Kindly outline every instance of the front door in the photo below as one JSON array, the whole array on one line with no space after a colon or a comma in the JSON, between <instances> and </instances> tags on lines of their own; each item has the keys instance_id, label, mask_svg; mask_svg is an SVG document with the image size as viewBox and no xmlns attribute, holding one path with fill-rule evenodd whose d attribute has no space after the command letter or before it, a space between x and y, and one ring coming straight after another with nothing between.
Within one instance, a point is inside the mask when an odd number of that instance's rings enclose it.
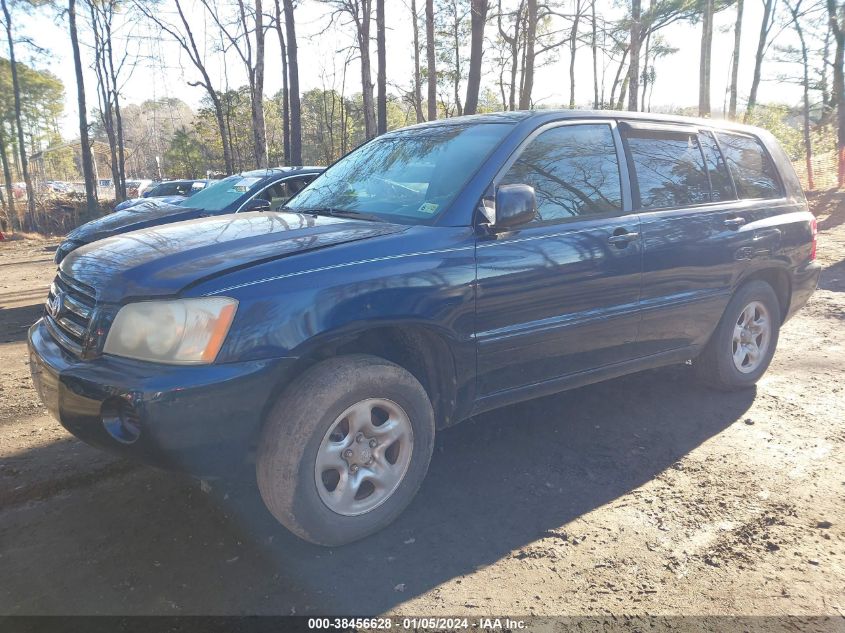
<instances>
[{"instance_id":1,"label":"front door","mask_svg":"<svg viewBox=\"0 0 845 633\"><path fill-rule=\"evenodd\" d=\"M493 184L527 184L534 188L537 200L537 216L534 221L506 232L482 234L477 241L477 306L478 394L479 398L516 388L534 386L549 380L628 360L638 331L638 306L641 278L641 252L638 217L630 212L630 198L623 188L624 163L613 121L556 123L538 130L525 142Z\"/></svg>"}]
</instances>

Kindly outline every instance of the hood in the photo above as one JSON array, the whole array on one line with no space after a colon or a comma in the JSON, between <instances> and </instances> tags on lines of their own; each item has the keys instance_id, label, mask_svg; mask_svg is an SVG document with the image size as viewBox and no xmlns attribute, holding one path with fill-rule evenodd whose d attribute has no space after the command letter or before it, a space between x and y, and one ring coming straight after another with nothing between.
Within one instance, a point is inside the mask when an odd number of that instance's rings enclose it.
<instances>
[{"instance_id":1,"label":"hood","mask_svg":"<svg viewBox=\"0 0 845 633\"><path fill-rule=\"evenodd\" d=\"M118 234L144 228L165 222L172 222L199 217L201 211L154 200L145 200L126 209L117 211L84 224L67 234L67 239L77 242L88 243Z\"/></svg>"},{"instance_id":2,"label":"hood","mask_svg":"<svg viewBox=\"0 0 845 633\"><path fill-rule=\"evenodd\" d=\"M386 223L278 212L250 212L181 222L115 236L84 246L68 255L60 266L62 272L96 290L98 300L116 303L127 297L175 295L187 286L231 271L330 246L402 231L406 226Z\"/></svg>"}]
</instances>

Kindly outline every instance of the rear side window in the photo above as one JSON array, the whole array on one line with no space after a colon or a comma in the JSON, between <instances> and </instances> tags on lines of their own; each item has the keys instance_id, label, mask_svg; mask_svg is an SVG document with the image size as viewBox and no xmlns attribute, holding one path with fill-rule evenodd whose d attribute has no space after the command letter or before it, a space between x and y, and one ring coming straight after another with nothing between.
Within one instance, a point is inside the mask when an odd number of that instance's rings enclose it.
<instances>
[{"instance_id":1,"label":"rear side window","mask_svg":"<svg viewBox=\"0 0 845 633\"><path fill-rule=\"evenodd\" d=\"M718 132L718 139L732 176L740 199L761 199L778 198L782 195L775 168L760 142L753 137L730 133Z\"/></svg>"},{"instance_id":2,"label":"rear side window","mask_svg":"<svg viewBox=\"0 0 845 633\"><path fill-rule=\"evenodd\" d=\"M622 208L621 181L615 145L610 126L605 124L563 125L543 132L530 142L501 180L499 184L525 184L534 187L537 201L537 210L540 221L559 221L581 216L619 212Z\"/></svg>"},{"instance_id":3,"label":"rear side window","mask_svg":"<svg viewBox=\"0 0 845 633\"><path fill-rule=\"evenodd\" d=\"M708 169L711 185L712 201L717 202L736 199L730 174L712 132L703 132L699 135L699 139Z\"/></svg>"},{"instance_id":4,"label":"rear side window","mask_svg":"<svg viewBox=\"0 0 845 633\"><path fill-rule=\"evenodd\" d=\"M634 130L625 135L642 209L657 209L682 207L710 202L710 187L707 171L697 137L693 134L658 131Z\"/></svg>"}]
</instances>

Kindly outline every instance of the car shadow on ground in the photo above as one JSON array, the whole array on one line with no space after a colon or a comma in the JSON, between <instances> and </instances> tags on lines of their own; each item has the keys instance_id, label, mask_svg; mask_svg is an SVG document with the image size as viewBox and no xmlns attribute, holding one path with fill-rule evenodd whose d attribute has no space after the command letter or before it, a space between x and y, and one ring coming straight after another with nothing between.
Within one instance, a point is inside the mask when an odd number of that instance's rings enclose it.
<instances>
[{"instance_id":1,"label":"car shadow on ground","mask_svg":"<svg viewBox=\"0 0 845 633\"><path fill-rule=\"evenodd\" d=\"M43 300L46 296L46 292L40 291L36 293L32 293L31 297L27 295L26 300L42 299L36 304L13 307L4 307L0 305L0 344L26 341L28 328L44 314ZM4 297L0 293L0 304L2 304Z\"/></svg>"},{"instance_id":2,"label":"car shadow on ground","mask_svg":"<svg viewBox=\"0 0 845 633\"><path fill-rule=\"evenodd\" d=\"M0 515L0 537L6 580L0 583L0 613L137 613L196 614L311 613L370 614L383 612L449 581L510 555L573 520L645 484L708 439L743 417L755 397L754 389L725 395L696 385L686 365L643 373L510 407L475 418L439 433L429 475L415 500L392 526L362 541L341 548L322 548L301 542L276 524L253 488L213 482L211 493L203 494L196 483L146 468L46 502L54 506L49 513L27 505ZM483 596L471 600L483 609Z\"/></svg>"}]
</instances>

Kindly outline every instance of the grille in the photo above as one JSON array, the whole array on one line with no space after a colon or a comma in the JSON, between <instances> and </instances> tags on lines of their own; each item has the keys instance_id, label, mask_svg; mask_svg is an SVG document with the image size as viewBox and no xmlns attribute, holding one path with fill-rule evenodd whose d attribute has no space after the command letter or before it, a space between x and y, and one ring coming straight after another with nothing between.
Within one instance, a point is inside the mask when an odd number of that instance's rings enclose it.
<instances>
[{"instance_id":1,"label":"grille","mask_svg":"<svg viewBox=\"0 0 845 633\"><path fill-rule=\"evenodd\" d=\"M47 316L47 322L51 327L52 332L63 346L80 355L86 347L89 335L89 329L95 306L94 289L72 279L60 271L51 285L45 305Z\"/></svg>"}]
</instances>

